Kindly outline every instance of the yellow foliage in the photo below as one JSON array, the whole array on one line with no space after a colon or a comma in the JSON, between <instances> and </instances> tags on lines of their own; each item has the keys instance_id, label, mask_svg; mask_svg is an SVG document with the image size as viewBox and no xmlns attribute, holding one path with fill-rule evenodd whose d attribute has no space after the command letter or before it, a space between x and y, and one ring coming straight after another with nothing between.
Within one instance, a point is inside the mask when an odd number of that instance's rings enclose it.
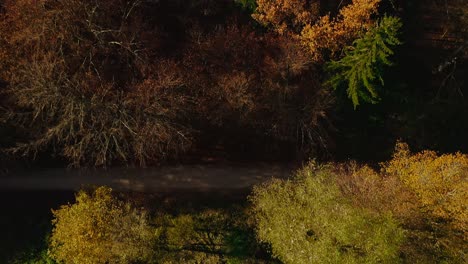
<instances>
[{"instance_id":1,"label":"yellow foliage","mask_svg":"<svg viewBox=\"0 0 468 264\"><path fill-rule=\"evenodd\" d=\"M49 254L55 260L61 263L95 264L100 263L130 263L135 261L148 259L152 253L152 243L155 233L149 225L145 214L138 212L128 204L114 198L111 193L111 189L106 187L100 187L91 195L81 190L77 195L75 204L62 206L59 210L54 211L53 229L50 243Z\"/></svg>"},{"instance_id":2,"label":"yellow foliage","mask_svg":"<svg viewBox=\"0 0 468 264\"><path fill-rule=\"evenodd\" d=\"M406 144L398 143L393 159L386 163L381 164L380 171L367 166L362 166L352 163L339 165L333 164L337 174L337 183L344 195L352 201L354 208L365 208L378 213L389 213L396 218L403 228L407 239L401 247L401 254L405 256L406 263L462 263L466 256L466 242L467 238L466 225L467 218L466 211L466 180L468 160L468 156L460 154L437 155L434 151L426 151L415 154L411 154Z\"/></svg>"},{"instance_id":3,"label":"yellow foliage","mask_svg":"<svg viewBox=\"0 0 468 264\"><path fill-rule=\"evenodd\" d=\"M305 25L313 23L319 14L320 1L314 0L315 1L299 0L257 0L257 4L256 13L252 15L256 20L265 25L272 25L278 33L283 34L292 29L301 28Z\"/></svg>"},{"instance_id":4,"label":"yellow foliage","mask_svg":"<svg viewBox=\"0 0 468 264\"><path fill-rule=\"evenodd\" d=\"M467 209L468 193L468 183L467 179L468 173L468 155L458 153L439 155L432 151L425 151L411 155L407 144L398 143L392 160L383 165L383 171L388 174L395 175L417 195L418 199L424 208L434 216L445 220L451 222L455 228L462 231L466 236L468 225L468 213Z\"/></svg>"}]
</instances>

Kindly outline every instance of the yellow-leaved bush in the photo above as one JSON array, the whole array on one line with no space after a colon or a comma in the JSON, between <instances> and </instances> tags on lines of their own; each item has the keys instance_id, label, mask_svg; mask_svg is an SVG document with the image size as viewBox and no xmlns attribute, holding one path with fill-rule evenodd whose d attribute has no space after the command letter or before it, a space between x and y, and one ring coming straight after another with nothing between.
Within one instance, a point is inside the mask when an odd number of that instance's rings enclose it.
<instances>
[{"instance_id":1,"label":"yellow-leaved bush","mask_svg":"<svg viewBox=\"0 0 468 264\"><path fill-rule=\"evenodd\" d=\"M104 187L98 187L91 195L81 190L76 196L76 203L63 206L59 209L53 211L54 216L52 233L49 248L49 255L56 261L60 263L92 264L105 263L131 263L137 261L146 261L150 259L153 253L153 243L158 230L151 227L148 222L147 216L144 212L135 210L129 203L121 201L112 196L112 188Z\"/></svg>"},{"instance_id":2,"label":"yellow-leaved bush","mask_svg":"<svg viewBox=\"0 0 468 264\"><path fill-rule=\"evenodd\" d=\"M442 219L449 222L457 229L463 232L467 237L468 219L467 203L468 199L468 155L459 153L438 155L433 151L425 151L415 154L411 154L407 145L403 143L398 143L392 160L383 166L383 171L388 174L397 176L401 181L417 195L419 201L423 207L435 217Z\"/></svg>"},{"instance_id":3,"label":"yellow-leaved bush","mask_svg":"<svg viewBox=\"0 0 468 264\"><path fill-rule=\"evenodd\" d=\"M467 210L466 206L467 196L468 155L458 153L440 155L432 151L424 151L417 153L411 153L407 144L398 143L392 159L381 164L379 171L368 166L360 166L354 163L334 166L338 175L338 184L344 195L350 199L355 207L365 208L381 213L390 212L405 230L407 241L401 246L401 253L406 263L465 263L467 248Z\"/></svg>"}]
</instances>

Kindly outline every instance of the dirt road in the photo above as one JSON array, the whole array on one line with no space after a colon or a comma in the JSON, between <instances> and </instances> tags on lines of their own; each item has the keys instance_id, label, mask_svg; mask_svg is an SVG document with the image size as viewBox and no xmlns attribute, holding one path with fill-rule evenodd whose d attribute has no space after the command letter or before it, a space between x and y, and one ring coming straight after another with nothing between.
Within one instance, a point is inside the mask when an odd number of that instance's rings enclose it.
<instances>
[{"instance_id":1,"label":"dirt road","mask_svg":"<svg viewBox=\"0 0 468 264\"><path fill-rule=\"evenodd\" d=\"M289 176L293 170L290 166L282 165L261 164L259 165L190 165L155 168L128 168L96 169L46 169L31 171L12 171L0 176L0 190L79 190L82 186L97 185L107 185L117 190L126 191L155 192L161 192L183 190L201 191L234 190L248 189L255 185L273 178L284 178Z\"/></svg>"}]
</instances>

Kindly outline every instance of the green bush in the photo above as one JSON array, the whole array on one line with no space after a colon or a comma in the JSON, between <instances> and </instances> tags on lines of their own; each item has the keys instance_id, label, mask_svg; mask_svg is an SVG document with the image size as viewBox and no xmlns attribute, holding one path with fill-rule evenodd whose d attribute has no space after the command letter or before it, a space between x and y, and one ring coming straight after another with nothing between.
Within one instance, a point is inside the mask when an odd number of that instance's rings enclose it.
<instances>
[{"instance_id":1,"label":"green bush","mask_svg":"<svg viewBox=\"0 0 468 264\"><path fill-rule=\"evenodd\" d=\"M332 172L331 167L323 166L318 166L314 163L311 163L298 172L293 180L275 180L255 188L250 200L253 204L253 214L257 227L257 234L260 241L270 243L273 255L285 263L395 263L399 261L399 248L404 238L403 231L390 215L378 214L362 208L352 206L351 201L342 194L336 182L336 175Z\"/></svg>"},{"instance_id":2,"label":"green bush","mask_svg":"<svg viewBox=\"0 0 468 264\"><path fill-rule=\"evenodd\" d=\"M10 261L9 263L14 264L53 264L57 263L48 255L47 249L38 252L34 250L24 252L23 254Z\"/></svg>"}]
</instances>

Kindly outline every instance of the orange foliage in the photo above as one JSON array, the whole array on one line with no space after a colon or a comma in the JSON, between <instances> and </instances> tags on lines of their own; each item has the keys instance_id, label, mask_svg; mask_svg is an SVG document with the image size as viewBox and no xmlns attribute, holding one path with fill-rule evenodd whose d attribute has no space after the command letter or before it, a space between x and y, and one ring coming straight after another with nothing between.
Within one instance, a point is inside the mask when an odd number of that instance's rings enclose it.
<instances>
[{"instance_id":1,"label":"orange foliage","mask_svg":"<svg viewBox=\"0 0 468 264\"><path fill-rule=\"evenodd\" d=\"M352 4L345 7L340 10L338 17L333 19L328 15L321 17L319 21L313 25L309 24L304 27L301 33L301 40L303 44L309 48L312 58L316 61L321 60L322 52L325 50L329 50L333 54L340 52L344 47L358 37L364 31L368 30L372 24L371 16L376 13L378 5L381 0L353 0Z\"/></svg>"},{"instance_id":2,"label":"orange foliage","mask_svg":"<svg viewBox=\"0 0 468 264\"><path fill-rule=\"evenodd\" d=\"M0 54L8 54L7 61L0 63L7 69L5 79L9 81L14 78L19 67L33 61L41 60L52 54L64 60L67 71L71 73L82 70L97 71L100 77L107 77L107 81L128 81L127 73L122 72L134 63L138 44L135 40L138 31L134 30L134 24L139 22L134 13L137 1L131 1L124 5L118 0L109 0L94 2L79 0L59 1L7 0L4 5L5 11L0 18L0 26L1 38L5 44L0 47ZM121 71L117 75L115 71Z\"/></svg>"},{"instance_id":3,"label":"orange foliage","mask_svg":"<svg viewBox=\"0 0 468 264\"><path fill-rule=\"evenodd\" d=\"M105 0L101 1L71 0L67 1L6 0L0 19L0 79L8 82L7 96L14 115L8 120L25 135L24 143L13 149L15 153L30 154L48 150L67 157L73 165L89 164L101 166L113 162L137 162L143 165L148 161L156 162L165 157L187 150L190 145L193 128L204 130L222 129L236 135L244 141L261 139L291 146L291 149L312 149L317 145L326 146L326 128L321 125L333 101L329 91L321 87L319 75L301 44L287 35L259 34L251 24L240 24L234 19L212 28L202 24L181 23L184 33L179 35L189 39L166 37L169 31L166 19L157 20L152 12L160 6L146 1ZM315 20L318 0L309 5L304 1L284 2L277 18L297 9L293 4L304 3L295 25ZM184 44L169 51L162 48L176 41Z\"/></svg>"},{"instance_id":4,"label":"orange foliage","mask_svg":"<svg viewBox=\"0 0 468 264\"><path fill-rule=\"evenodd\" d=\"M318 139L317 135L325 136L326 132L321 126L322 119L326 118L327 111L332 103L332 98L329 92L321 88L315 69L311 65L307 55L299 44L286 36L277 36L273 34L257 35L253 29L244 26L233 26L225 28L220 28L213 34L202 36L194 33L196 43L186 56L184 62L187 69L187 82L191 90L197 94L197 105L199 113L217 127L227 123L232 127L241 127L254 134L263 135L293 143L303 141L304 145Z\"/></svg>"},{"instance_id":5,"label":"orange foliage","mask_svg":"<svg viewBox=\"0 0 468 264\"><path fill-rule=\"evenodd\" d=\"M252 16L262 24L271 25L278 33L283 34L288 33L297 39L309 50L312 60L316 62L321 62L324 52L330 51L334 56L348 45L362 33L369 29L373 22L372 16L377 12L377 8L381 0L353 0L352 3L342 8L339 12L338 16L333 18L328 15L319 17L319 7L320 1L290 0L260 0L258 3L257 13Z\"/></svg>"}]
</instances>

